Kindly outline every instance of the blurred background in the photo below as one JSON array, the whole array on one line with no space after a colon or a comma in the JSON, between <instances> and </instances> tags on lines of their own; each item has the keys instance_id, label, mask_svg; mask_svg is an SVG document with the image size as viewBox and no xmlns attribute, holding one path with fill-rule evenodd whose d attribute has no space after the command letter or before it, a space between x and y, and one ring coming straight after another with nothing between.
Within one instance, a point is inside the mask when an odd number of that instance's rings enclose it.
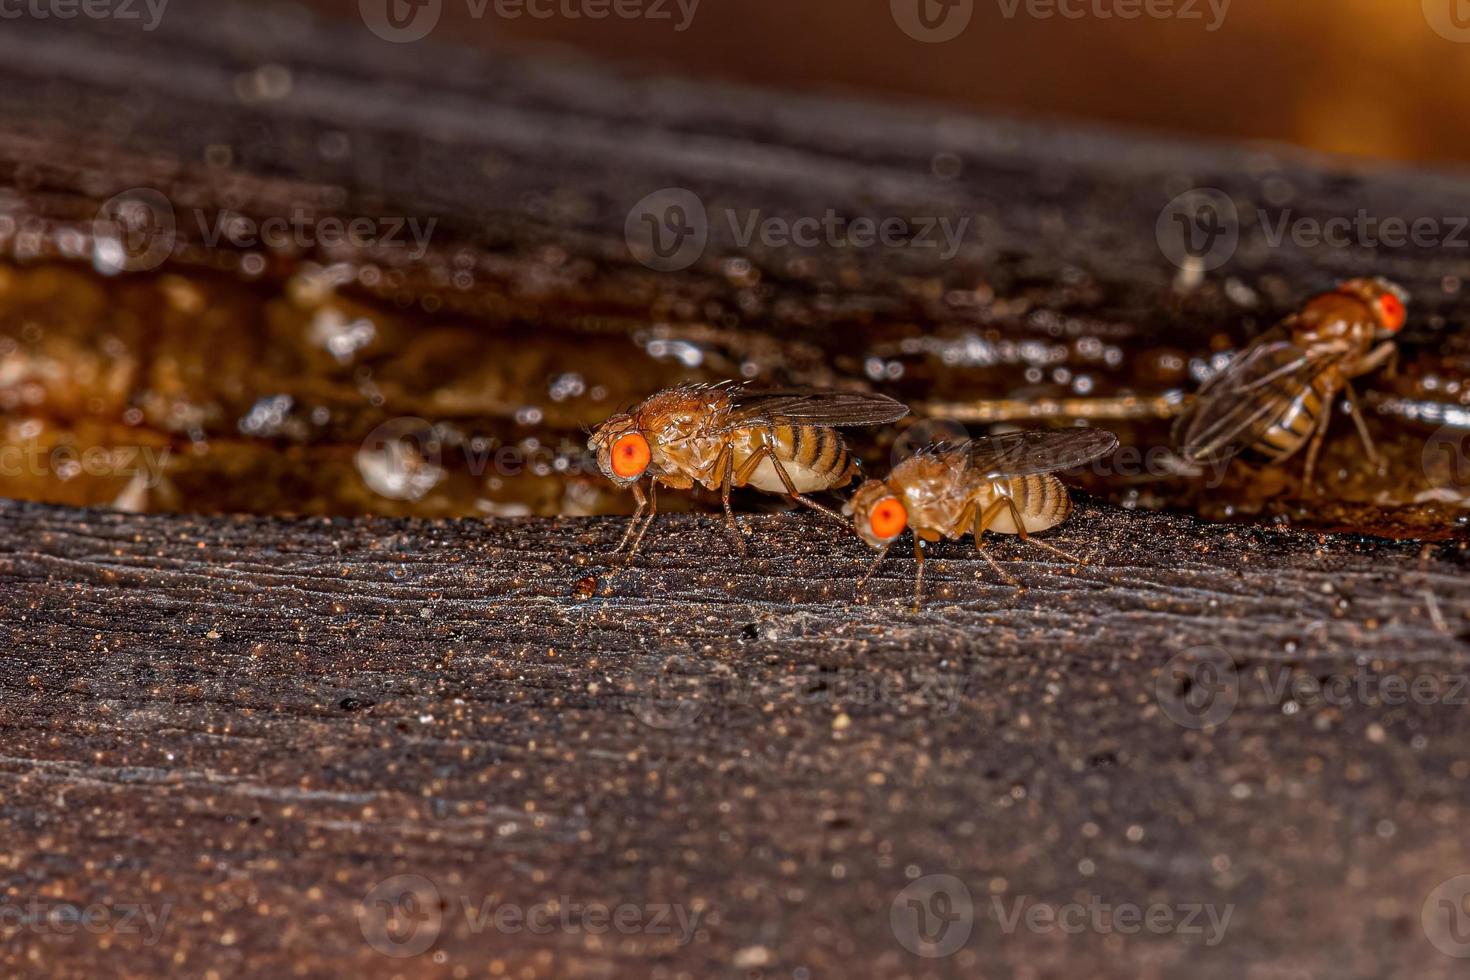
<instances>
[{"instance_id":1,"label":"blurred background","mask_svg":"<svg viewBox=\"0 0 1470 980\"><path fill-rule=\"evenodd\" d=\"M562 0L469 0L312 0L317 9L346 18L372 16L373 8L394 5L402 21L440 11L430 38L477 44L561 44L591 56L617 59L650 70L776 86L930 99L992 112L1123 124L1214 140L1276 140L1322 151L1415 161L1454 162L1470 159L1470 0L876 0L861 4L845 0L643 0L649 17L568 17ZM950 40L916 40L913 34Z\"/></svg>"}]
</instances>

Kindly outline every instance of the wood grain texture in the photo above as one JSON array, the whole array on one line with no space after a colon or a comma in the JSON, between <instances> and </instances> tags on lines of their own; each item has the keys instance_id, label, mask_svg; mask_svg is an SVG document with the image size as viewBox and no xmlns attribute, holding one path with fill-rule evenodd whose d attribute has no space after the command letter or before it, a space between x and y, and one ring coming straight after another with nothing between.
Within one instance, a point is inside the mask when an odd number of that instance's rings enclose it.
<instances>
[{"instance_id":1,"label":"wood grain texture","mask_svg":"<svg viewBox=\"0 0 1470 980\"><path fill-rule=\"evenodd\" d=\"M910 561L893 560L861 596L853 586L871 556L851 538L802 514L751 519L753 556L736 563L717 517L661 518L640 561L611 583L603 557L622 529L618 520L435 523L121 516L16 504L0 505L0 606L7 635L0 684L0 768L6 899L170 905L157 945L144 934L13 933L2 952L10 969L65 975L389 975L704 976L963 975L1179 975L1449 976L1458 965L1426 942L1419 909L1438 882L1470 869L1464 837L1470 600L1464 543L1430 546L1213 525L1086 504L1050 539L1091 559L1076 569L1007 538L993 552L1026 589L1005 588L967 544L940 546L929 607L908 613ZM1004 932L992 896L1031 903L1210 903L1235 906L1224 937ZM973 938L950 959L916 959L894 938L889 909L910 878L936 873L965 881L977 909ZM461 904L530 908L541 902L683 907L697 924L687 944L660 930L602 935L560 925L543 935L466 920ZM366 942L357 916L375 885L399 875L423 876L444 902L431 950L413 958L386 957ZM1165 666L1204 646L1234 661L1238 705L1219 725L1197 729L1175 723L1182 688ZM1303 683L1349 677L1349 694L1311 694ZM1418 696L1394 700L1388 678L1424 678Z\"/></svg>"}]
</instances>

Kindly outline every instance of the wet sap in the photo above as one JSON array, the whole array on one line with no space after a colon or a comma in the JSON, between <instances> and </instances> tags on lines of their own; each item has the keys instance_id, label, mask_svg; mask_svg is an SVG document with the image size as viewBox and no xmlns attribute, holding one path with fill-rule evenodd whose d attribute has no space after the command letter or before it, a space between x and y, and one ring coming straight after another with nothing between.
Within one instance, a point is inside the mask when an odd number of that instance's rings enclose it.
<instances>
[{"instance_id":1,"label":"wet sap","mask_svg":"<svg viewBox=\"0 0 1470 980\"><path fill-rule=\"evenodd\" d=\"M1011 310L996 296L967 296L991 315L940 327L869 315L808 330L754 330L687 303L659 322L547 287L541 297L502 297L466 277L385 289L377 270L303 263L249 277L201 270L108 276L80 263L0 264L0 483L7 497L130 510L276 514L462 516L586 515L627 512L632 502L603 481L585 447L587 429L661 387L687 380L871 387L909 402L916 414L896 428L848 434L870 473L880 475L915 445L984 434L1000 426L1057 425L1083 418L1119 433L1123 450L1065 481L1124 507L1184 509L1215 520L1261 520L1410 537L1442 538L1463 528L1470 491L1470 430L1462 358L1408 352L1397 378L1360 381L1383 464L1371 467L1346 414L1335 419L1320 463L1317 493L1302 493L1299 458L1264 470L1239 464L1186 476L1169 450L1171 420L1200 381L1228 358L1230 337L1210 337L1206 349L1153 346L1042 310ZM718 499L665 494L664 509L718 509ZM747 509L781 508L779 499L751 493L740 501Z\"/></svg>"}]
</instances>

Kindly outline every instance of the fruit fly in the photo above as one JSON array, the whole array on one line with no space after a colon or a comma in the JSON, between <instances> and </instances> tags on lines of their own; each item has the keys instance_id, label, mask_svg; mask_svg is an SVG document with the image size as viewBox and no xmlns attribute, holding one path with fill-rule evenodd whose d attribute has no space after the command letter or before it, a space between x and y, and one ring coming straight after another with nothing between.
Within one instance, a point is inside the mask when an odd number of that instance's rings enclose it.
<instances>
[{"instance_id":1,"label":"fruit fly","mask_svg":"<svg viewBox=\"0 0 1470 980\"><path fill-rule=\"evenodd\" d=\"M883 425L906 416L908 407L883 395L804 389L762 391L723 385L688 385L660 391L629 411L607 420L592 433L589 442L603 474L616 485L632 489L638 507L617 551L632 543L628 557L634 556L657 512L657 486L688 490L696 484L720 492L727 524L738 554L745 555L745 542L729 503L732 488L748 486L787 497L842 522L842 518L806 495L849 485L859 474L858 464L835 427ZM646 509L648 517L639 528L639 521Z\"/></svg>"},{"instance_id":2,"label":"fruit fly","mask_svg":"<svg viewBox=\"0 0 1470 980\"><path fill-rule=\"evenodd\" d=\"M1396 355L1394 337L1405 324L1407 294L1384 279L1355 279L1342 283L1335 291L1316 296L1295 313L1240 352L1221 373L1202 387L1195 408L1176 425L1175 441L1182 456L1194 463L1222 463L1242 452L1268 463L1281 463L1308 445L1302 485L1308 491L1339 392L1345 392L1354 422L1371 463L1379 459L1349 380L1375 370Z\"/></svg>"},{"instance_id":3,"label":"fruit fly","mask_svg":"<svg viewBox=\"0 0 1470 980\"><path fill-rule=\"evenodd\" d=\"M1119 442L1112 432L1091 428L1046 431L1028 431L981 438L963 444L927 447L897 465L884 481L870 480L858 487L847 507L858 535L881 552L862 582L872 575L905 529L913 529L917 569L914 593L915 609L921 602L925 556L922 543L972 534L977 550L1006 581L1017 584L984 550L982 538L986 531L1015 535L1076 563L1081 560L1029 535L1061 524L1071 511L1068 489L1051 474L1089 462L1112 451Z\"/></svg>"}]
</instances>

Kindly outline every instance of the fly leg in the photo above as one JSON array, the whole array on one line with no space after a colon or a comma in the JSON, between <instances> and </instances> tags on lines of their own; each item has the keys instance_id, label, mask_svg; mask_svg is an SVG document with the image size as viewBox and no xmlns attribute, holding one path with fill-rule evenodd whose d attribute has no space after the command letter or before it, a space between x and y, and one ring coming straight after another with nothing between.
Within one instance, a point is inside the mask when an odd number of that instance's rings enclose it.
<instances>
[{"instance_id":1,"label":"fly leg","mask_svg":"<svg viewBox=\"0 0 1470 980\"><path fill-rule=\"evenodd\" d=\"M977 551L991 566L1001 578L1013 587L1021 588L1020 582L1004 570L983 547L983 535L993 520L1005 508L1005 499L994 501L983 509L975 506L974 541Z\"/></svg>"},{"instance_id":2,"label":"fly leg","mask_svg":"<svg viewBox=\"0 0 1470 980\"><path fill-rule=\"evenodd\" d=\"M800 493L779 459L768 445L763 445L752 453L737 476L737 482L743 486L755 470L762 459L769 458L776 473L792 499L798 503L820 512L846 528L851 528L850 523L834 511Z\"/></svg>"},{"instance_id":3,"label":"fly leg","mask_svg":"<svg viewBox=\"0 0 1470 980\"><path fill-rule=\"evenodd\" d=\"M1367 356L1361 359L1353 372L1354 377L1370 373L1386 363L1389 365L1386 375L1391 378L1397 375L1399 349L1395 341L1384 341L1370 351Z\"/></svg>"},{"instance_id":4,"label":"fly leg","mask_svg":"<svg viewBox=\"0 0 1470 980\"><path fill-rule=\"evenodd\" d=\"M638 505L620 544L613 554L618 554L631 539L632 543L626 555L606 578L607 588L604 594L611 594L612 581L630 566L648 530L656 517L657 511L656 497L657 483L651 482L647 497L638 485L634 484L633 489ZM646 508L648 512L647 517L640 524L639 519Z\"/></svg>"},{"instance_id":5,"label":"fly leg","mask_svg":"<svg viewBox=\"0 0 1470 980\"><path fill-rule=\"evenodd\" d=\"M883 546L865 574L857 584L857 590L861 591L873 575L881 565L886 557L892 545L891 541Z\"/></svg>"},{"instance_id":6,"label":"fly leg","mask_svg":"<svg viewBox=\"0 0 1470 980\"><path fill-rule=\"evenodd\" d=\"M912 611L917 613L922 605L922 599L925 559L922 539L915 533L914 538L914 551L917 564Z\"/></svg>"},{"instance_id":7,"label":"fly leg","mask_svg":"<svg viewBox=\"0 0 1470 980\"><path fill-rule=\"evenodd\" d=\"M730 498L732 487L734 483L734 452L727 444L721 453L721 459L717 460L716 468L721 474L721 497L726 519L726 524L737 554L742 558L746 557L747 551L745 539L731 507Z\"/></svg>"},{"instance_id":8,"label":"fly leg","mask_svg":"<svg viewBox=\"0 0 1470 980\"><path fill-rule=\"evenodd\" d=\"M612 552L615 555L619 553L626 547L633 535L648 505L647 499L640 486L635 483L631 488L635 497L637 506L618 545Z\"/></svg>"},{"instance_id":9,"label":"fly leg","mask_svg":"<svg viewBox=\"0 0 1470 980\"><path fill-rule=\"evenodd\" d=\"M648 497L648 514L641 527L633 539L632 544L622 564L623 569L628 567L631 563L642 543L644 537L654 521L657 515L656 490L657 484L651 482Z\"/></svg>"},{"instance_id":10,"label":"fly leg","mask_svg":"<svg viewBox=\"0 0 1470 980\"><path fill-rule=\"evenodd\" d=\"M1311 437L1304 468L1301 493L1305 497L1314 497L1313 480L1317 463L1329 428L1338 387L1341 382L1333 384L1326 396L1322 400L1322 412L1317 429Z\"/></svg>"},{"instance_id":11,"label":"fly leg","mask_svg":"<svg viewBox=\"0 0 1470 980\"><path fill-rule=\"evenodd\" d=\"M1353 420L1370 462L1376 466L1380 463L1380 458L1373 440L1369 432L1355 392L1351 383L1345 381L1344 386Z\"/></svg>"},{"instance_id":12,"label":"fly leg","mask_svg":"<svg viewBox=\"0 0 1470 980\"><path fill-rule=\"evenodd\" d=\"M1087 564L1083 559L1066 552L1044 541L1031 537L1025 528L1021 514L1012 497L1006 496L1003 501L1008 505L1013 519L1017 528L1017 532L1022 541L1035 545L1051 552L1077 565L1083 565Z\"/></svg>"}]
</instances>

